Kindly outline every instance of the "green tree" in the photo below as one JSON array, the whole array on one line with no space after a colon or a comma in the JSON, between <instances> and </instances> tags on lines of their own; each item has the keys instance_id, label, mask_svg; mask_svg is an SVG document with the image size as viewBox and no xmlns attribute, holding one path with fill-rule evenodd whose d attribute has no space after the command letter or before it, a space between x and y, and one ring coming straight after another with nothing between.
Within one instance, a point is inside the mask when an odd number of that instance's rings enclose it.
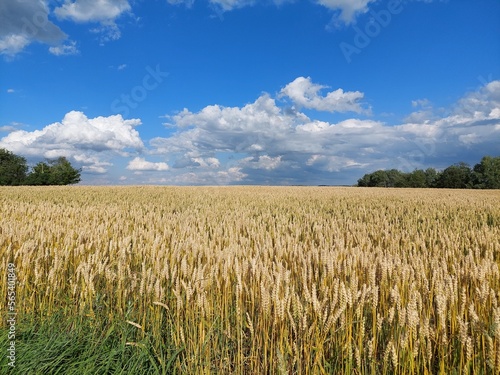
<instances>
[{"instance_id":1,"label":"green tree","mask_svg":"<svg viewBox=\"0 0 500 375\"><path fill-rule=\"evenodd\" d=\"M357 184L358 187L369 187L370 185L370 174L365 174L362 178L358 179Z\"/></svg>"},{"instance_id":2,"label":"green tree","mask_svg":"<svg viewBox=\"0 0 500 375\"><path fill-rule=\"evenodd\" d=\"M417 188L423 188L427 187L426 174L423 170L422 170L417 169L412 172L408 174L407 175L407 185L408 187Z\"/></svg>"},{"instance_id":3,"label":"green tree","mask_svg":"<svg viewBox=\"0 0 500 375\"><path fill-rule=\"evenodd\" d=\"M473 169L473 180L475 188L486 189L500 189L500 157L494 157L486 156L482 158L481 162L475 165Z\"/></svg>"},{"instance_id":4,"label":"green tree","mask_svg":"<svg viewBox=\"0 0 500 375\"><path fill-rule=\"evenodd\" d=\"M374 172L370 175L369 182L369 186L374 187L387 187L389 182L389 179L387 175L387 172L383 170L379 170Z\"/></svg>"},{"instance_id":5,"label":"green tree","mask_svg":"<svg viewBox=\"0 0 500 375\"><path fill-rule=\"evenodd\" d=\"M26 185L48 185L51 183L49 182L51 175L51 167L47 163L43 162L39 162L34 166L29 174L26 179Z\"/></svg>"},{"instance_id":6,"label":"green tree","mask_svg":"<svg viewBox=\"0 0 500 375\"><path fill-rule=\"evenodd\" d=\"M9 151L5 149L0 149L0 185L21 185L24 183L28 169L25 158L16 155Z\"/></svg>"},{"instance_id":7,"label":"green tree","mask_svg":"<svg viewBox=\"0 0 500 375\"><path fill-rule=\"evenodd\" d=\"M50 173L49 184L54 185L65 185L74 184L80 182L80 170L73 168L69 161L64 157L60 157L55 160L50 162Z\"/></svg>"},{"instance_id":8,"label":"green tree","mask_svg":"<svg viewBox=\"0 0 500 375\"><path fill-rule=\"evenodd\" d=\"M59 158L48 162L39 162L33 167L26 180L26 184L31 185L65 185L78 183L80 180L80 170L73 168L68 160L64 157Z\"/></svg>"},{"instance_id":9,"label":"green tree","mask_svg":"<svg viewBox=\"0 0 500 375\"><path fill-rule=\"evenodd\" d=\"M363 187L406 187L406 179L405 174L395 169L392 169L387 171L383 170L378 170L370 174L365 174L362 178L358 180L358 186Z\"/></svg>"},{"instance_id":10,"label":"green tree","mask_svg":"<svg viewBox=\"0 0 500 375\"><path fill-rule=\"evenodd\" d=\"M436 171L433 167L425 170L415 170L410 173L404 173L395 169L389 170L378 170L370 174L366 174L358 180L358 186L363 187L401 187L430 188L457 188L500 189L500 157L495 157L485 156L472 170L469 165L463 162L450 166L441 172Z\"/></svg>"},{"instance_id":11,"label":"green tree","mask_svg":"<svg viewBox=\"0 0 500 375\"><path fill-rule=\"evenodd\" d=\"M406 187L407 185L407 181L406 174L395 169L391 169L391 170L386 171L387 178L387 182L386 186L389 187Z\"/></svg>"},{"instance_id":12,"label":"green tree","mask_svg":"<svg viewBox=\"0 0 500 375\"><path fill-rule=\"evenodd\" d=\"M433 188L437 187L437 181L438 181L440 177L440 173L439 173L433 168L426 168L425 173L426 187Z\"/></svg>"},{"instance_id":13,"label":"green tree","mask_svg":"<svg viewBox=\"0 0 500 375\"><path fill-rule=\"evenodd\" d=\"M451 166L445 169L441 174L437 183L438 187L444 188L463 189L472 187L472 172L468 164L462 162Z\"/></svg>"}]
</instances>

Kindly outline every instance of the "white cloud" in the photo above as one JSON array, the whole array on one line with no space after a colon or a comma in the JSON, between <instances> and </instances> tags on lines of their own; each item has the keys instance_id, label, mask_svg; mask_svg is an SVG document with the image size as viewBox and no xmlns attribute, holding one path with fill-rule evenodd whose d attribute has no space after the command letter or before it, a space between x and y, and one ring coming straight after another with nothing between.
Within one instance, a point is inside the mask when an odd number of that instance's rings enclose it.
<instances>
[{"instance_id":1,"label":"white cloud","mask_svg":"<svg viewBox=\"0 0 500 375\"><path fill-rule=\"evenodd\" d=\"M289 97L294 103L301 107L322 111L335 112L345 112L368 113L369 109L364 109L360 103L364 96L364 94L358 91L352 92L345 92L341 89L329 92L324 97L318 94L321 89L328 87L312 83L310 77L298 77L292 82L286 85L281 91L280 95Z\"/></svg>"},{"instance_id":2,"label":"white cloud","mask_svg":"<svg viewBox=\"0 0 500 375\"><path fill-rule=\"evenodd\" d=\"M485 154L497 155L500 142L500 81L494 81L475 91L465 94L451 109L434 111L429 103L424 101L417 103L417 109L428 108L430 112L400 124L392 125L371 119L349 118L342 121L329 121L324 115L322 120L310 118L297 110L289 110L268 94L262 94L254 102L238 107L226 107L222 105L209 105L196 112L185 109L168 119L171 136L153 138L147 151L135 128L141 120L125 120L120 116L88 118L81 112L70 112L61 121L31 132L16 130L0 139L0 146L27 157L48 157L66 156L81 165L85 173L105 174L113 164L114 158L121 156L128 158L127 183L211 184L216 185L237 183L310 184L353 183L365 173L378 169L393 168L410 171L416 168L446 166L458 161L477 162ZM324 99L314 90L303 90L304 97ZM167 162L152 162L139 154L156 155ZM146 171L162 171L161 175Z\"/></svg>"},{"instance_id":3,"label":"white cloud","mask_svg":"<svg viewBox=\"0 0 500 375\"><path fill-rule=\"evenodd\" d=\"M82 167L82 171L86 173L93 174L105 174L108 170L108 169L102 166L98 165L85 165Z\"/></svg>"},{"instance_id":4,"label":"white cloud","mask_svg":"<svg viewBox=\"0 0 500 375\"><path fill-rule=\"evenodd\" d=\"M66 35L62 32L60 28L51 22L48 18L49 10L46 1L12 1L3 1L0 5L0 53L8 57L12 57L21 52L27 46L33 42L39 42L49 44L57 43L65 39Z\"/></svg>"},{"instance_id":5,"label":"white cloud","mask_svg":"<svg viewBox=\"0 0 500 375\"><path fill-rule=\"evenodd\" d=\"M268 143L270 139L276 140L286 135L290 127L294 122L294 118L282 113L281 109L275 105L275 101L268 94L264 94L255 101L241 108L235 107L223 107L218 105L208 106L197 113L192 113L186 109L177 115L169 118L174 122L168 126L188 129L171 138L157 138L152 141L159 152L180 152L185 153L195 150L200 156L207 153L232 151L245 152L251 149L255 149L255 145Z\"/></svg>"},{"instance_id":6,"label":"white cloud","mask_svg":"<svg viewBox=\"0 0 500 375\"><path fill-rule=\"evenodd\" d=\"M213 184L216 171L237 168L243 183L352 183L364 173L383 168L395 168L408 171L418 168L453 164L461 154L478 161L482 155L494 153L500 143L500 80L466 95L445 115L439 111L419 120L398 125L389 125L380 121L352 118L337 122L322 121L308 118L305 114L281 108L269 94L263 94L254 102L241 107L208 106L194 113L186 109L171 117L168 126L177 130L171 137L159 137L149 141L154 153L175 159L173 181L180 175L179 180L201 183L204 177ZM305 89L291 90L294 86L287 85L286 94L299 98L306 97L306 105L318 107L307 102L321 102L324 98L317 95L319 85L308 91L312 84L306 81ZM209 169L208 165L199 162L220 154L218 167ZM427 101L419 101L416 106L431 106ZM190 170L188 174L181 173L185 169ZM335 180L338 175L343 176L341 180Z\"/></svg>"},{"instance_id":7,"label":"white cloud","mask_svg":"<svg viewBox=\"0 0 500 375\"><path fill-rule=\"evenodd\" d=\"M336 22L340 22L344 24L351 24L359 14L367 13L369 4L375 2L375 0L318 0L317 3L331 10L340 12ZM254 5L259 2L256 0L209 0L209 4L213 5L222 11L228 11ZM191 8L195 0L167 0L168 3L175 5L184 4L186 7ZM287 2L293 2L293 0L272 0L273 3L279 6Z\"/></svg>"},{"instance_id":8,"label":"white cloud","mask_svg":"<svg viewBox=\"0 0 500 375\"><path fill-rule=\"evenodd\" d=\"M413 107L418 107L427 108L431 107L431 102L427 99L416 99L418 100L413 100L411 104L412 104Z\"/></svg>"},{"instance_id":9,"label":"white cloud","mask_svg":"<svg viewBox=\"0 0 500 375\"><path fill-rule=\"evenodd\" d=\"M236 9L242 8L246 6L250 6L255 4L257 2L254 0L209 0L209 4L215 7L217 11L230 11ZM191 8L196 0L167 0L168 3L174 5L179 5L184 4L187 8Z\"/></svg>"},{"instance_id":10,"label":"white cloud","mask_svg":"<svg viewBox=\"0 0 500 375\"><path fill-rule=\"evenodd\" d=\"M81 23L98 22L99 26L91 29L90 31L100 35L99 39L101 44L121 38L121 32L115 22L123 14L131 12L131 7L128 0L75 0L73 1L67 0L64 4L54 10L54 12L59 19L69 19L75 22Z\"/></svg>"},{"instance_id":11,"label":"white cloud","mask_svg":"<svg viewBox=\"0 0 500 375\"><path fill-rule=\"evenodd\" d=\"M189 185L227 185L242 182L249 174L244 173L240 167L229 167L229 168L216 171L206 171L182 173L172 176L164 181L172 184Z\"/></svg>"},{"instance_id":12,"label":"white cloud","mask_svg":"<svg viewBox=\"0 0 500 375\"><path fill-rule=\"evenodd\" d=\"M500 108L500 81L493 81L488 83L479 90L468 94L459 101L454 109L454 114L463 115L483 117L491 117L489 116L497 117L494 112Z\"/></svg>"},{"instance_id":13,"label":"white cloud","mask_svg":"<svg viewBox=\"0 0 500 375\"><path fill-rule=\"evenodd\" d=\"M127 0L101 0L97 1L93 0L79 0L71 1L67 0L63 5L55 9L54 12L59 19L70 19L76 22L108 22L114 20L126 12L130 11L131 7Z\"/></svg>"},{"instance_id":14,"label":"white cloud","mask_svg":"<svg viewBox=\"0 0 500 375\"><path fill-rule=\"evenodd\" d=\"M434 161L444 163L449 159L449 164L456 162L458 157L463 161L468 161L472 158L475 163L484 155L497 155L500 142L500 81L494 81L479 89L465 95L449 110L447 115L440 115L441 111L430 111L424 114L416 121L407 121L396 129L402 131L405 138L413 140L420 150L421 158L427 162Z\"/></svg>"},{"instance_id":15,"label":"white cloud","mask_svg":"<svg viewBox=\"0 0 500 375\"><path fill-rule=\"evenodd\" d=\"M172 5L178 5L183 4L187 7L189 8L194 4L194 0L167 0L168 3Z\"/></svg>"},{"instance_id":16,"label":"white cloud","mask_svg":"<svg viewBox=\"0 0 500 375\"><path fill-rule=\"evenodd\" d=\"M7 88L7 93L13 93L16 91L13 89L9 88L8 90Z\"/></svg>"},{"instance_id":17,"label":"white cloud","mask_svg":"<svg viewBox=\"0 0 500 375\"><path fill-rule=\"evenodd\" d=\"M72 41L67 44L57 45L59 46L54 46L49 48L49 52L56 56L71 55L75 55L79 54L79 50L76 46L76 42Z\"/></svg>"},{"instance_id":18,"label":"white cloud","mask_svg":"<svg viewBox=\"0 0 500 375\"><path fill-rule=\"evenodd\" d=\"M149 162L145 160L146 159L139 157L137 157L132 160L128 163L127 169L134 171L165 171L169 169L167 163L161 162Z\"/></svg>"},{"instance_id":19,"label":"white cloud","mask_svg":"<svg viewBox=\"0 0 500 375\"><path fill-rule=\"evenodd\" d=\"M41 129L30 132L22 130L17 130L0 139L0 147L8 149L14 153L32 157L55 158L59 156L65 156L74 160L83 165L84 169L98 173L103 173L110 164L100 158L106 159L113 155L126 155L128 150L141 150L145 147L135 127L142 123L137 119L124 120L121 115L89 119L82 112L72 111L65 115L62 121L48 125Z\"/></svg>"},{"instance_id":20,"label":"white cloud","mask_svg":"<svg viewBox=\"0 0 500 375\"><path fill-rule=\"evenodd\" d=\"M15 131L24 126L25 126L25 124L17 122L12 122L7 125L0 126L0 132L11 132Z\"/></svg>"},{"instance_id":21,"label":"white cloud","mask_svg":"<svg viewBox=\"0 0 500 375\"><path fill-rule=\"evenodd\" d=\"M236 9L255 4L255 0L209 0L210 3L219 7L224 11L229 11L235 9Z\"/></svg>"},{"instance_id":22,"label":"white cloud","mask_svg":"<svg viewBox=\"0 0 500 375\"><path fill-rule=\"evenodd\" d=\"M338 172L346 168L358 168L364 165L361 164L352 159L334 155L322 155L314 154L307 160L306 165L309 166L315 166L316 168L330 172Z\"/></svg>"},{"instance_id":23,"label":"white cloud","mask_svg":"<svg viewBox=\"0 0 500 375\"><path fill-rule=\"evenodd\" d=\"M98 35L98 38L101 46L108 42L117 40L121 38L121 32L117 25L113 22L105 24L101 24L97 27L90 29L90 32Z\"/></svg>"},{"instance_id":24,"label":"white cloud","mask_svg":"<svg viewBox=\"0 0 500 375\"><path fill-rule=\"evenodd\" d=\"M19 34L12 34L2 37L0 40L0 53L11 57L17 54L22 51L25 47L31 43L31 40L27 36Z\"/></svg>"},{"instance_id":25,"label":"white cloud","mask_svg":"<svg viewBox=\"0 0 500 375\"><path fill-rule=\"evenodd\" d=\"M500 118L500 107L496 107L498 108L493 108L489 114L489 117L492 118Z\"/></svg>"},{"instance_id":26,"label":"white cloud","mask_svg":"<svg viewBox=\"0 0 500 375\"><path fill-rule=\"evenodd\" d=\"M282 161L282 156L272 157L266 155L262 155L257 157L249 157L245 158L241 161L240 165L247 168L256 169L271 170L275 169L281 165Z\"/></svg>"},{"instance_id":27,"label":"white cloud","mask_svg":"<svg viewBox=\"0 0 500 375\"><path fill-rule=\"evenodd\" d=\"M318 4L335 11L339 11L340 13L338 17L339 21L347 25L353 23L356 17L360 14L366 13L368 10L368 5L376 0L318 0Z\"/></svg>"}]
</instances>

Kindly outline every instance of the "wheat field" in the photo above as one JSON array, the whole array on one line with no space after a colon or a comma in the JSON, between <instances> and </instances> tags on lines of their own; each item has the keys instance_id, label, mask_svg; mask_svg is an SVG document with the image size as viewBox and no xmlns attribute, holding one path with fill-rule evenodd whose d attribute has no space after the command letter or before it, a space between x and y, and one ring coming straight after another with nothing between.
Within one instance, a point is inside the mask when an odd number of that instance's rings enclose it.
<instances>
[{"instance_id":1,"label":"wheat field","mask_svg":"<svg viewBox=\"0 0 500 375\"><path fill-rule=\"evenodd\" d=\"M20 320L42 322L55 314L63 317L80 317L97 330L123 323L130 328L128 335L116 329L113 334L121 336L130 356L147 351L158 373L209 374L500 374L500 191L300 187L97 187L0 187L0 260L4 270L9 262L15 264L17 280L16 299ZM7 295L7 273L1 273L0 294ZM29 350L21 335L17 340ZM6 304L0 304L5 317Z\"/></svg>"}]
</instances>

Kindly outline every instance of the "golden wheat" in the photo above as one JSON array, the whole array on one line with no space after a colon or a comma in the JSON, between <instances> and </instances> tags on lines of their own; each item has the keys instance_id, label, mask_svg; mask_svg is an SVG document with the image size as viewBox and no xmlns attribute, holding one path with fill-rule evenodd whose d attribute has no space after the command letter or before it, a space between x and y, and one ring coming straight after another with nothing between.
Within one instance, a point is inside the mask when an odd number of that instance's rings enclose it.
<instances>
[{"instance_id":1,"label":"golden wheat","mask_svg":"<svg viewBox=\"0 0 500 375\"><path fill-rule=\"evenodd\" d=\"M123 321L156 338L169 341L183 350L174 364L177 370L189 373L296 374L347 373L500 373L500 193L494 191L396 190L349 188L255 187L21 187L0 189L0 259L5 269L10 261L17 266L19 314L42 317L57 311ZM0 293L7 294L6 273L2 275Z\"/></svg>"}]
</instances>

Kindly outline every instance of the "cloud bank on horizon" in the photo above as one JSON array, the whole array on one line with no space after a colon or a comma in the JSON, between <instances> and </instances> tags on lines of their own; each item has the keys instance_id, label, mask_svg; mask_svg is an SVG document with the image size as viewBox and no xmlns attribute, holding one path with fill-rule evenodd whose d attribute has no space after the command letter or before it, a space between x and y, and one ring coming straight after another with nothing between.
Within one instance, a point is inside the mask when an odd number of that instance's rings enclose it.
<instances>
[{"instance_id":1,"label":"cloud bank on horizon","mask_svg":"<svg viewBox=\"0 0 500 375\"><path fill-rule=\"evenodd\" d=\"M83 171L83 184L173 184L188 185L261 184L284 185L307 184L353 184L364 174L379 169L441 168L460 161L478 162L483 155L500 155L500 68L496 59L500 57L500 25L484 20L500 13L500 5L493 0L481 0L473 4L455 4L441 0L319 0L298 2L287 0L260 1L254 0L164 0L152 3L123 0L7 0L0 3L0 99L0 147L26 157L30 163L63 155ZM468 20L467 35L460 26L462 20ZM423 19L433 27L424 27ZM445 13L450 23L442 20Z\"/></svg>"},{"instance_id":2,"label":"cloud bank on horizon","mask_svg":"<svg viewBox=\"0 0 500 375\"><path fill-rule=\"evenodd\" d=\"M121 115L89 119L84 113L77 111L68 112L61 121L34 131L17 130L0 139L0 147L32 157L54 158L62 155L82 165L84 171L99 174L106 174L113 166L110 160L114 155L129 159L126 169L135 173L131 180L135 182L186 184L228 184L237 183L260 184L326 184L332 182L331 173L344 173L350 176L358 176L364 172L381 168L395 168L407 171L424 167L424 161L448 160L465 148L477 156L498 153L500 134L500 81L493 81L475 91L467 93L450 108L444 116L437 113L425 102L425 109L408 114L406 122L396 125L389 125L381 121L353 117L334 123L311 118L297 108L313 108L320 111L360 113L367 110L361 101L364 95L359 92L345 92L339 89L320 95L321 85L313 83L310 77L299 77L283 87L275 99L265 92L253 102L239 107L228 107L221 105L209 105L196 112L185 109L175 115L167 117L166 127L176 129L170 137L153 137L146 146L139 132L140 119L125 120ZM294 103L292 108L280 103L284 97ZM159 157L167 162L153 162L146 159Z\"/></svg>"}]
</instances>

